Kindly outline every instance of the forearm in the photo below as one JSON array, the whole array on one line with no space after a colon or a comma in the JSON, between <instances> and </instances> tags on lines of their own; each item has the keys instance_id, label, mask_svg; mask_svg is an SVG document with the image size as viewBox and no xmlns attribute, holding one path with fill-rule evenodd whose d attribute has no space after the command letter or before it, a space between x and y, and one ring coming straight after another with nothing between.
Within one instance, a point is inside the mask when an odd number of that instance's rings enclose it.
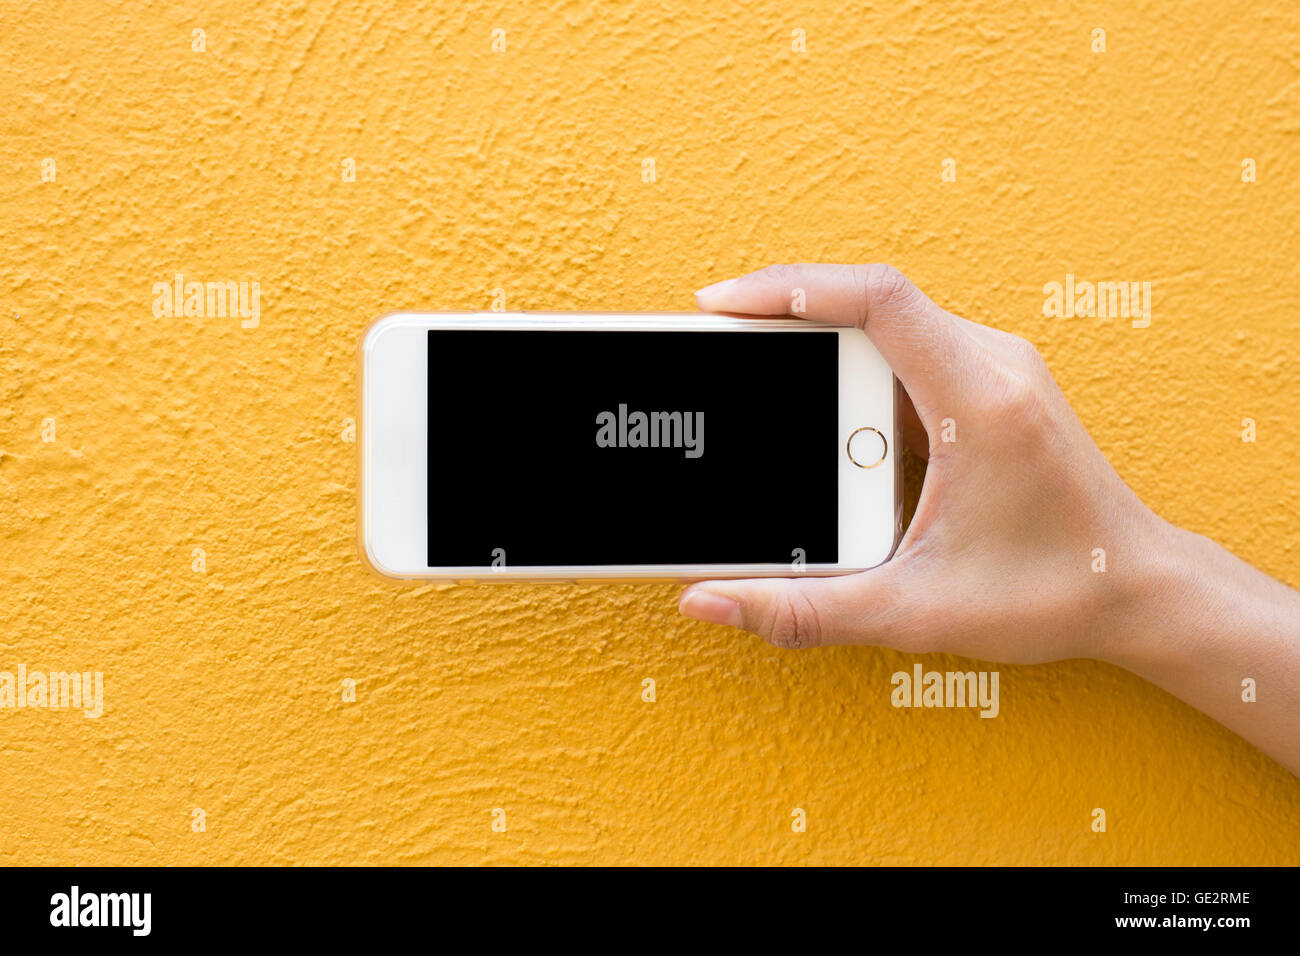
<instances>
[{"instance_id":1,"label":"forearm","mask_svg":"<svg viewBox=\"0 0 1300 956\"><path fill-rule=\"evenodd\" d=\"M1206 538L1170 526L1167 545L1154 554L1140 586L1142 601L1126 639L1108 648L1106 658L1155 683L1231 729L1300 776L1300 593L1268 577Z\"/></svg>"}]
</instances>

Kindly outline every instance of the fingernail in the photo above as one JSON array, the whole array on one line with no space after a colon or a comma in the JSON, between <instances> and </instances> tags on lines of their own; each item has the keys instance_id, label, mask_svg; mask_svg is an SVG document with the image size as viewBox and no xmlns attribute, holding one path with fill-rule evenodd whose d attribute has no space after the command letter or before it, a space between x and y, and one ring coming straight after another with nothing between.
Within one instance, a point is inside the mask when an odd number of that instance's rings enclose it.
<instances>
[{"instance_id":1,"label":"fingernail","mask_svg":"<svg viewBox=\"0 0 1300 956\"><path fill-rule=\"evenodd\" d=\"M741 627L741 607L735 600L704 590L689 590L679 602L679 612L687 617L711 623Z\"/></svg>"},{"instance_id":2,"label":"fingernail","mask_svg":"<svg viewBox=\"0 0 1300 956\"><path fill-rule=\"evenodd\" d=\"M708 297L712 297L722 293L727 290L730 286L734 285L737 280L733 278L725 280L709 285L698 290L694 293L697 299L702 299Z\"/></svg>"}]
</instances>

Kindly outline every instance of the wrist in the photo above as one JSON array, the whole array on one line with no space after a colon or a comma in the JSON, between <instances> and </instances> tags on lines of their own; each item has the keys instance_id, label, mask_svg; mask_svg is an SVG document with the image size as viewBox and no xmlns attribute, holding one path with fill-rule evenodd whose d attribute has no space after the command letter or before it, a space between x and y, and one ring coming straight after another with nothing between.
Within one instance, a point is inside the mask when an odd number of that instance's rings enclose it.
<instances>
[{"instance_id":1,"label":"wrist","mask_svg":"<svg viewBox=\"0 0 1300 956\"><path fill-rule=\"evenodd\" d=\"M1106 642L1100 658L1143 675L1195 666L1195 659L1226 648L1221 645L1275 631L1300 619L1300 594L1247 564L1210 539L1157 519L1159 526L1145 545L1142 561L1127 589L1122 626L1117 628L1116 639Z\"/></svg>"},{"instance_id":2,"label":"wrist","mask_svg":"<svg viewBox=\"0 0 1300 956\"><path fill-rule=\"evenodd\" d=\"M1216 613L1223 597L1211 598L1223 588L1216 586L1219 547L1204 537L1173 525L1153 515L1154 523L1140 538L1140 559L1133 568L1123 570L1116 611L1100 644L1098 658L1140 673L1162 665L1179 653L1185 653L1189 642L1195 640L1204 628L1206 612L1212 604Z\"/></svg>"}]
</instances>

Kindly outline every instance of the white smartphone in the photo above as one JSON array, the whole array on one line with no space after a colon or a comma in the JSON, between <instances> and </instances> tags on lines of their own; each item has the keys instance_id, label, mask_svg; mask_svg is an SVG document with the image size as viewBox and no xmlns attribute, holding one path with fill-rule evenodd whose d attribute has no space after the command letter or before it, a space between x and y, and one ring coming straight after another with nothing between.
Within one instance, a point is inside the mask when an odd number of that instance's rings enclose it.
<instances>
[{"instance_id":1,"label":"white smartphone","mask_svg":"<svg viewBox=\"0 0 1300 956\"><path fill-rule=\"evenodd\" d=\"M863 331L788 319L758 319L695 313L401 313L382 317L365 333L361 346L359 547L365 559L380 574L399 579L494 580L697 579L837 574L870 568L890 558L902 530L898 383Z\"/></svg>"}]
</instances>

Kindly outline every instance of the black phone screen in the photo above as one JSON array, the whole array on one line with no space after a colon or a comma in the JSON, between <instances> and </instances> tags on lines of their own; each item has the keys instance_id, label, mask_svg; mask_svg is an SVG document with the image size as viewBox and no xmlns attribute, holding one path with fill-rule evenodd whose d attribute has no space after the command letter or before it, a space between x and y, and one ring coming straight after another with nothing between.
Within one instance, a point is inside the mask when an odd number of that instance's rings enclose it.
<instances>
[{"instance_id":1,"label":"black phone screen","mask_svg":"<svg viewBox=\"0 0 1300 956\"><path fill-rule=\"evenodd\" d=\"M838 559L838 336L831 332L489 331L431 330L428 335L428 561L430 567L488 567L766 563L835 563Z\"/></svg>"}]
</instances>

